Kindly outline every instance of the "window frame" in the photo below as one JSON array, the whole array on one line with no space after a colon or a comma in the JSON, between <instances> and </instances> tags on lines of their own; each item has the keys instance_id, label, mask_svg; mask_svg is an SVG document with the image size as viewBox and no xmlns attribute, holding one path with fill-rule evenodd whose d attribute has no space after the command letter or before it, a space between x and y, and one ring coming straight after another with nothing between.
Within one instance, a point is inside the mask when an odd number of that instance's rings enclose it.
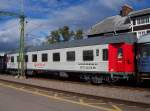
<instances>
[{"instance_id":1,"label":"window frame","mask_svg":"<svg viewBox=\"0 0 150 111\"><path fill-rule=\"evenodd\" d=\"M48 62L48 53L42 53L41 56L41 61L44 62Z\"/></svg>"},{"instance_id":2,"label":"window frame","mask_svg":"<svg viewBox=\"0 0 150 111\"><path fill-rule=\"evenodd\" d=\"M82 55L83 59L81 60L86 61L94 61L94 50L83 50ZM89 52L90 52L90 53L89 54ZM91 55L90 56L90 54L91 54ZM89 60L89 58L90 58L90 59Z\"/></svg>"},{"instance_id":3,"label":"window frame","mask_svg":"<svg viewBox=\"0 0 150 111\"><path fill-rule=\"evenodd\" d=\"M37 54L32 54L32 62L37 62ZM36 56L36 59L34 59L34 56Z\"/></svg>"},{"instance_id":4,"label":"window frame","mask_svg":"<svg viewBox=\"0 0 150 111\"><path fill-rule=\"evenodd\" d=\"M19 62L19 56L17 56L17 62Z\"/></svg>"},{"instance_id":5,"label":"window frame","mask_svg":"<svg viewBox=\"0 0 150 111\"><path fill-rule=\"evenodd\" d=\"M102 60L104 61L108 61L108 48L104 48L106 49L102 49Z\"/></svg>"},{"instance_id":6,"label":"window frame","mask_svg":"<svg viewBox=\"0 0 150 111\"><path fill-rule=\"evenodd\" d=\"M25 55L25 57L24 58L26 63L29 61L28 56L29 55Z\"/></svg>"},{"instance_id":7,"label":"window frame","mask_svg":"<svg viewBox=\"0 0 150 111\"><path fill-rule=\"evenodd\" d=\"M14 63L14 56L11 56L11 63Z\"/></svg>"},{"instance_id":8,"label":"window frame","mask_svg":"<svg viewBox=\"0 0 150 111\"><path fill-rule=\"evenodd\" d=\"M141 25L150 24L150 16L144 16L136 18L136 25L134 26L138 25Z\"/></svg>"},{"instance_id":9,"label":"window frame","mask_svg":"<svg viewBox=\"0 0 150 111\"><path fill-rule=\"evenodd\" d=\"M27 64L28 60L28 55L25 55L24 58L24 60ZM17 56L17 62L19 62L19 56ZM26 58L27 56L27 60Z\"/></svg>"},{"instance_id":10,"label":"window frame","mask_svg":"<svg viewBox=\"0 0 150 111\"><path fill-rule=\"evenodd\" d=\"M52 54L53 58L53 62L60 62L60 53L59 52L55 52ZM56 59L56 55L58 56ZM57 54L58 54L59 55L57 55ZM54 55L55 55L55 56L54 57Z\"/></svg>"},{"instance_id":11,"label":"window frame","mask_svg":"<svg viewBox=\"0 0 150 111\"><path fill-rule=\"evenodd\" d=\"M66 61L75 61L76 59L75 51L67 51L66 54ZM69 53L72 54L74 55L72 56L70 56Z\"/></svg>"}]
</instances>

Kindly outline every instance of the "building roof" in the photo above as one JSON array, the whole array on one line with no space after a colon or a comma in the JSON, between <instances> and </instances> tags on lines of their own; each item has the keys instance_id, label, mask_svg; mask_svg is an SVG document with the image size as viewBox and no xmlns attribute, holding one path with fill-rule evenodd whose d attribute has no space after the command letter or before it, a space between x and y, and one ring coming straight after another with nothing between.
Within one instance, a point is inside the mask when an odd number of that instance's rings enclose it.
<instances>
[{"instance_id":1,"label":"building roof","mask_svg":"<svg viewBox=\"0 0 150 111\"><path fill-rule=\"evenodd\" d=\"M108 17L102 21L92 27L87 33L87 35L91 35L103 33L114 32L120 30L125 30L130 29L130 22L128 17L127 16L125 17L119 16L121 15L115 15L117 16Z\"/></svg>"},{"instance_id":2,"label":"building roof","mask_svg":"<svg viewBox=\"0 0 150 111\"><path fill-rule=\"evenodd\" d=\"M138 40L137 42L140 43L150 43L150 34L146 34L146 35L141 36Z\"/></svg>"},{"instance_id":3,"label":"building roof","mask_svg":"<svg viewBox=\"0 0 150 111\"><path fill-rule=\"evenodd\" d=\"M145 9L136 11L134 11L130 12L129 15L130 17L134 17L143 15L150 14L150 8Z\"/></svg>"},{"instance_id":4,"label":"building roof","mask_svg":"<svg viewBox=\"0 0 150 111\"><path fill-rule=\"evenodd\" d=\"M128 43L135 43L137 39L136 38L135 34L133 33L129 33L131 34L123 34L115 36L109 36L97 37L89 38L81 40L75 40L66 42L62 42L49 45L41 46L33 47L25 50L28 52L36 51L47 50L60 49L65 48L78 47L85 46L98 45L102 44L115 43L127 42ZM13 52L8 52L10 53L14 53L18 51L11 51Z\"/></svg>"},{"instance_id":5,"label":"building roof","mask_svg":"<svg viewBox=\"0 0 150 111\"><path fill-rule=\"evenodd\" d=\"M118 31L126 30L131 29L131 26L129 16L132 17L140 16L143 15L150 14L150 8L145 9L136 11L133 11L128 14L128 16L125 16L123 17L119 15L114 16L110 17L108 17L95 25L90 29L87 31L87 35L95 35L100 34L113 32Z\"/></svg>"}]
</instances>

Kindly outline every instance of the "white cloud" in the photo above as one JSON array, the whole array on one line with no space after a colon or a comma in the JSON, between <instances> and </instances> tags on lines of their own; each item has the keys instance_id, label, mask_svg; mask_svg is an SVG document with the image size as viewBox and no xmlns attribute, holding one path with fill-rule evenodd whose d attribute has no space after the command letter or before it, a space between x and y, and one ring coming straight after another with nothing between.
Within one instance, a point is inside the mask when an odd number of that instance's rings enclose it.
<instances>
[{"instance_id":1,"label":"white cloud","mask_svg":"<svg viewBox=\"0 0 150 111\"><path fill-rule=\"evenodd\" d=\"M7 21L7 22L3 24L1 23L0 38L2 43L3 42L11 42L16 40L19 34L19 27L18 23L20 23L16 20L9 20L11 21Z\"/></svg>"},{"instance_id":2,"label":"white cloud","mask_svg":"<svg viewBox=\"0 0 150 111\"><path fill-rule=\"evenodd\" d=\"M20 3L21 5L21 0L0 0L0 9L3 10L9 10L12 9L10 10L14 9L15 6L15 9L20 9L21 7Z\"/></svg>"},{"instance_id":3,"label":"white cloud","mask_svg":"<svg viewBox=\"0 0 150 111\"><path fill-rule=\"evenodd\" d=\"M86 1L79 3L81 4L73 5L69 6L62 9L63 8L57 8L57 10L52 10L54 11L49 13L45 13L46 18L45 19L27 18L28 23L25 26L26 31L25 29L26 34L32 34L29 37L28 42L31 44L39 44L40 41L44 41L44 37L51 31L65 25L69 25L70 27L74 29L78 28L82 28L85 30L89 29L94 24L102 19L107 16L110 16L114 14L119 13L118 9L123 5L121 4L127 3L127 0L86 0ZM18 41L19 35L19 20L18 20L12 19L14 20L9 20L1 25L0 30L0 34L1 42L5 43L12 42L12 44L17 42ZM43 12L50 10L50 7L57 7L66 6L69 4L65 1L61 2L61 4L57 3L57 1L55 0L40 0L44 2L42 3L46 3L50 6L49 7L44 7L39 5L38 0L31 0L35 2L36 3L25 7L26 10L45 11ZM0 0L1 1L0 8L6 8L10 9L14 7L15 5L20 8L20 5L18 4L20 0ZM44 16L44 15L45 14L41 15ZM2 30L5 29L7 30Z\"/></svg>"},{"instance_id":4,"label":"white cloud","mask_svg":"<svg viewBox=\"0 0 150 111\"><path fill-rule=\"evenodd\" d=\"M126 0L98 0L100 4L102 4L104 6L113 10L115 10L122 5L122 4L126 2Z\"/></svg>"}]
</instances>

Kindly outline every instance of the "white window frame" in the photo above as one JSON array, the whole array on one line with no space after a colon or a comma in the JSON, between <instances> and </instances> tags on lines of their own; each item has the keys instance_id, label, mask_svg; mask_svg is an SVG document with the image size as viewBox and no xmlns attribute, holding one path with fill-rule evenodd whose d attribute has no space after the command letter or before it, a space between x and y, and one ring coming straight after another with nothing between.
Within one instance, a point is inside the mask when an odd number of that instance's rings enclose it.
<instances>
[{"instance_id":1,"label":"white window frame","mask_svg":"<svg viewBox=\"0 0 150 111\"><path fill-rule=\"evenodd\" d=\"M137 35L138 40L141 36L142 36L148 33L146 32L150 30L149 28L148 30L144 30L136 31ZM144 33L145 34L140 34L140 33Z\"/></svg>"},{"instance_id":2,"label":"white window frame","mask_svg":"<svg viewBox=\"0 0 150 111\"><path fill-rule=\"evenodd\" d=\"M135 25L132 26L137 26L150 24L150 16L144 16L149 18L149 23L144 22L146 23L140 23L139 25L138 20L138 19L143 20L141 19L145 17L139 17L135 19ZM133 19L132 22L133 24Z\"/></svg>"}]
</instances>

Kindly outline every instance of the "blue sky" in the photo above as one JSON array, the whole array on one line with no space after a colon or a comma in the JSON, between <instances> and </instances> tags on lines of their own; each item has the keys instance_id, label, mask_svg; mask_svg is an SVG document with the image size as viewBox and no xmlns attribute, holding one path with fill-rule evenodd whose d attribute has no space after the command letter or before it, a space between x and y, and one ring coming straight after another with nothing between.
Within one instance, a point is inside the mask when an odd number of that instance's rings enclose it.
<instances>
[{"instance_id":1,"label":"blue sky","mask_svg":"<svg viewBox=\"0 0 150 111\"><path fill-rule=\"evenodd\" d=\"M51 31L63 26L66 25L70 26L72 30L73 29L81 28L85 31L91 28L91 26L105 18L109 16L112 16L118 14L123 4L127 4L131 5L134 9L135 10L137 10L145 8L150 8L150 1L148 0L25 0L23 1L24 7L24 12L27 18L26 19L27 22L25 26L26 42L26 44L40 44L50 32ZM19 20L18 18L10 17L6 17L0 16L0 51L7 50L9 50L18 46L19 32ZM21 0L0 0L0 11L8 11L13 12L20 13L22 5L21 4Z\"/></svg>"}]
</instances>

